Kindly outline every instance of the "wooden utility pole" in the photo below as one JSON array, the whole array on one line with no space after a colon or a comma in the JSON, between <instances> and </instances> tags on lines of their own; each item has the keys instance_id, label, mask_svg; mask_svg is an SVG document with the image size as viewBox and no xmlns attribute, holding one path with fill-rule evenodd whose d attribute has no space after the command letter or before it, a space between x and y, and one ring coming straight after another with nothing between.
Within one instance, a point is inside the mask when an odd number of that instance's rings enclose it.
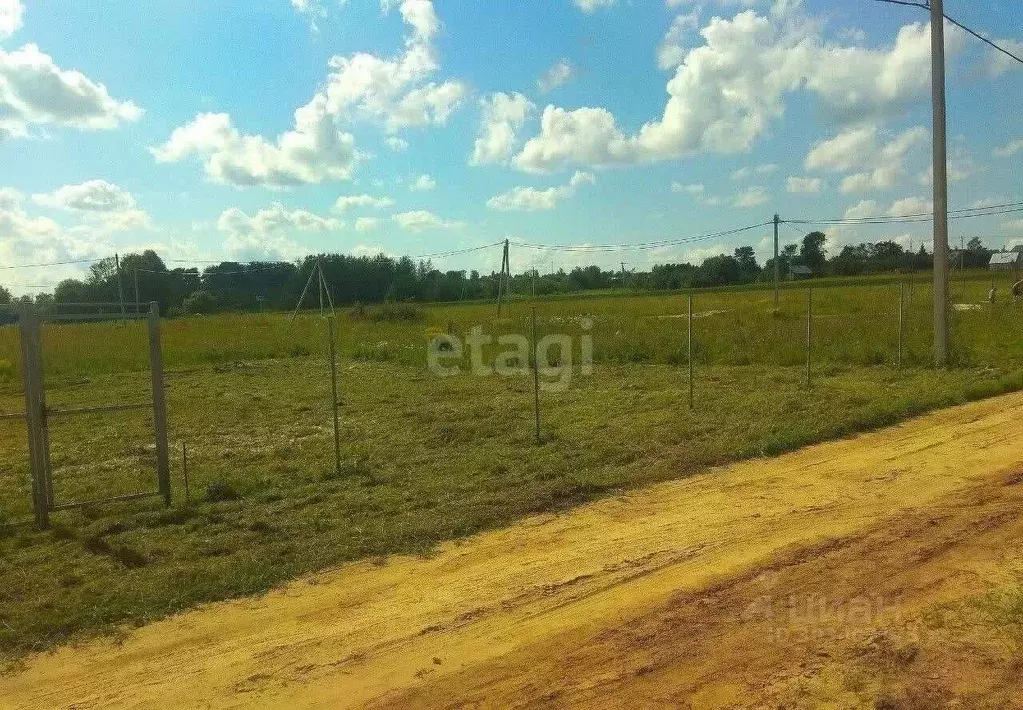
<instances>
[{"instance_id":1,"label":"wooden utility pole","mask_svg":"<svg viewBox=\"0 0 1023 710\"><path fill-rule=\"evenodd\" d=\"M773 219L774 235L774 303L776 311L779 307L779 272L779 226L780 220L778 214L775 214Z\"/></svg>"},{"instance_id":2,"label":"wooden utility pole","mask_svg":"<svg viewBox=\"0 0 1023 710\"><path fill-rule=\"evenodd\" d=\"M510 285L509 240L506 238L503 248L501 272L499 279L498 306L498 317L501 317L503 300L508 300Z\"/></svg>"},{"instance_id":3,"label":"wooden utility pole","mask_svg":"<svg viewBox=\"0 0 1023 710\"><path fill-rule=\"evenodd\" d=\"M931 17L932 91L933 143L932 148L933 176L933 291L934 345L935 365L942 368L948 364L948 236L946 116L943 0L930 0Z\"/></svg>"},{"instance_id":4,"label":"wooden utility pole","mask_svg":"<svg viewBox=\"0 0 1023 710\"><path fill-rule=\"evenodd\" d=\"M115 266L119 300L122 319L126 317L125 305L124 301L122 280L121 275L121 271L119 259L119 254L115 253Z\"/></svg>"}]
</instances>

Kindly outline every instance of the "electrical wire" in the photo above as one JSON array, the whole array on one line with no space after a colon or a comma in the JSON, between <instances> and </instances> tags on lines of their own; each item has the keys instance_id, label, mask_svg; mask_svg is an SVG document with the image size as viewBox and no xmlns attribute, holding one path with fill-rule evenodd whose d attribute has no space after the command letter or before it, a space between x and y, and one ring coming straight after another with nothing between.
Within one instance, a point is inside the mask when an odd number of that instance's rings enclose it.
<instances>
[{"instance_id":1,"label":"electrical wire","mask_svg":"<svg viewBox=\"0 0 1023 710\"><path fill-rule=\"evenodd\" d=\"M27 264L23 264L0 266L0 269L5 270L24 268L37 268L57 266L83 264L90 264L101 260L99 259L86 259L84 260L73 260L45 263Z\"/></svg>"},{"instance_id":2,"label":"electrical wire","mask_svg":"<svg viewBox=\"0 0 1023 710\"><path fill-rule=\"evenodd\" d=\"M848 218L794 219L784 221L793 224L828 225L889 224L894 223L914 223L930 221L933 216L933 212L921 212L897 215L880 215ZM1014 202L973 208L961 208L948 211L949 219L962 219L989 216L995 216L1023 211L1023 202Z\"/></svg>"},{"instance_id":3,"label":"electrical wire","mask_svg":"<svg viewBox=\"0 0 1023 710\"><path fill-rule=\"evenodd\" d=\"M594 244L572 245L550 245L520 242L510 242L514 245L523 248L545 251L580 252L614 252L648 250L680 245L719 238L771 225L771 221L724 231L688 237L633 244Z\"/></svg>"}]
</instances>

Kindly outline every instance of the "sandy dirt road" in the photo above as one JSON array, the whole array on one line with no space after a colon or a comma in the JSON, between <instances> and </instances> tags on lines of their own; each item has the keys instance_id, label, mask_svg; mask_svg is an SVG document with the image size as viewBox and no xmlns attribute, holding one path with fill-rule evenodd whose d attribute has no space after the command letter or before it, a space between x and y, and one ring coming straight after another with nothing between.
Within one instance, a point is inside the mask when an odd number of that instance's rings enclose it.
<instances>
[{"instance_id":1,"label":"sandy dirt road","mask_svg":"<svg viewBox=\"0 0 1023 710\"><path fill-rule=\"evenodd\" d=\"M766 459L747 462L590 504L564 514L533 517L507 529L443 546L435 556L354 564L298 581L262 597L212 605L130 632L122 642L104 640L35 657L19 672L0 678L0 707L335 707L592 706L754 707L789 692L792 678L830 683L845 654L860 653L848 630L866 631L949 595L969 594L1006 575L1023 538L1023 393L929 414L899 426ZM833 605L806 623L780 622L779 600L801 595ZM863 622L850 622L850 604L872 591L884 592L869 610L855 607ZM841 636L818 632L837 626Z\"/></svg>"}]
</instances>

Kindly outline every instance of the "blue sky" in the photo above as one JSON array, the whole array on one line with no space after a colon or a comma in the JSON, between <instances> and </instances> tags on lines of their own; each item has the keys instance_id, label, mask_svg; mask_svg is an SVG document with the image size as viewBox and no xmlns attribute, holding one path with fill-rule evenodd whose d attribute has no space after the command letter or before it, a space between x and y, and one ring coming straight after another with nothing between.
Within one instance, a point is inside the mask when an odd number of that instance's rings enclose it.
<instances>
[{"instance_id":1,"label":"blue sky","mask_svg":"<svg viewBox=\"0 0 1023 710\"><path fill-rule=\"evenodd\" d=\"M316 251L423 255L504 240L554 244L631 244L715 232L771 219L917 213L930 210L929 20L924 10L870 1L764 0L555 0L490 3L418 0L266 0L262 2L171 0L125 3L108 0L0 0L0 266L95 258L149 246L173 260L293 258ZM948 82L952 207L1020 201L1023 156L1023 67L950 28ZM657 261L701 258L750 243L766 256L768 230L670 248L599 255L512 249L513 270L625 261L638 269ZM1015 50L1023 52L1023 16L1009 3L947 1L945 12ZM1013 214L953 222L951 240L978 235L997 246L1023 238L1023 219ZM829 246L894 237L907 245L929 243L927 224L828 229ZM0 281L16 292L33 291L82 272L83 265L0 271ZM495 249L434 260L441 268L498 269L501 253Z\"/></svg>"}]
</instances>

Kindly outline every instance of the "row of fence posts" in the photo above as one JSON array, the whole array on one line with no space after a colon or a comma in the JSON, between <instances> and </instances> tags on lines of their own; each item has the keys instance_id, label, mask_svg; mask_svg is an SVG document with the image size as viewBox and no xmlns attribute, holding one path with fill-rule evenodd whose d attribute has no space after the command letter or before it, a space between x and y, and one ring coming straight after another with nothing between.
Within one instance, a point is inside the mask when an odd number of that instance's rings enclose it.
<instances>
[{"instance_id":1,"label":"row of fence posts","mask_svg":"<svg viewBox=\"0 0 1023 710\"><path fill-rule=\"evenodd\" d=\"M534 401L535 438L537 445L541 444L541 427L539 387L539 357L536 330L537 308L533 306L531 312L531 331ZM805 333L805 384L807 388L812 388L813 362L813 288L809 287L807 291ZM687 298L687 335L688 405L690 409L694 409L694 380L693 323L693 297L690 293ZM899 283L897 354L897 368L901 371L903 364L905 329L905 301L906 285L904 281Z\"/></svg>"}]
</instances>

